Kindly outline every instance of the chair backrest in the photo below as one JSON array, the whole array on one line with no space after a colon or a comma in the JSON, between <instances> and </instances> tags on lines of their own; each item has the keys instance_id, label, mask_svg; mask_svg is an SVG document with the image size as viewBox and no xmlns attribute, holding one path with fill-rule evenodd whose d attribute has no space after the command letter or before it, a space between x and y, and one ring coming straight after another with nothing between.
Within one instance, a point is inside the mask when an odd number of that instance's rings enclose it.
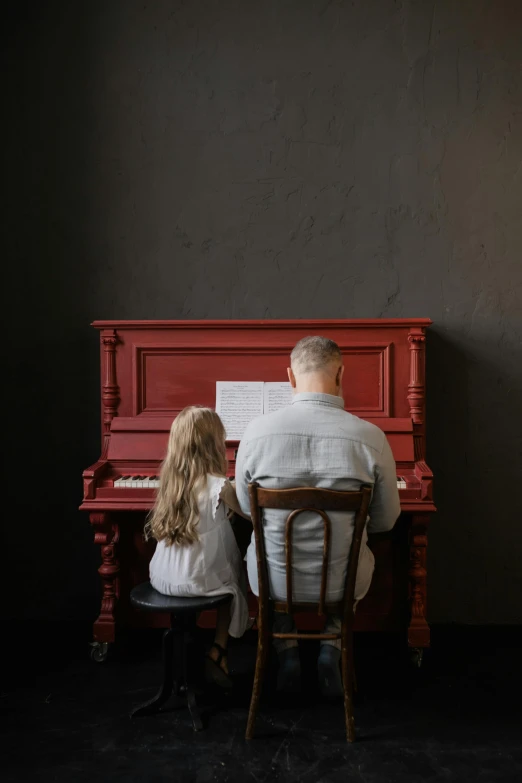
<instances>
[{"instance_id":1,"label":"chair backrest","mask_svg":"<svg viewBox=\"0 0 522 783\"><path fill-rule=\"evenodd\" d=\"M249 486L250 507L256 545L258 573L260 610L267 606L269 598L269 589L262 515L262 509L270 508L290 511L285 524L286 596L286 602L278 602L282 611L292 614L293 607L292 540L293 525L297 516L306 511L312 511L318 514L323 522L323 551L319 602L306 603L307 609L316 606L319 614L325 614L331 531L331 523L327 511L342 511L355 513L354 527L346 573L343 600L345 620L353 611L353 600L361 542L373 488L363 485L359 491L339 491L305 487L279 490L261 488L256 482Z\"/></svg>"}]
</instances>

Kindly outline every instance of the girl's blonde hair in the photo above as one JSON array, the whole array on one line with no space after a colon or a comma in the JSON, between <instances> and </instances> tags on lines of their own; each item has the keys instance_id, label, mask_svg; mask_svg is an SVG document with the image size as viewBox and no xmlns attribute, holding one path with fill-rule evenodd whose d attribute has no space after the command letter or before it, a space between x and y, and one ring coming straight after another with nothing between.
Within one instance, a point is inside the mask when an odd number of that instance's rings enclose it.
<instances>
[{"instance_id":1,"label":"girl's blonde hair","mask_svg":"<svg viewBox=\"0 0 522 783\"><path fill-rule=\"evenodd\" d=\"M190 545L198 540L197 524L199 519L198 494L204 486L208 474L225 476L227 469L225 438L225 430L221 420L217 413L211 409L198 406L189 406L182 410L172 424L170 432L167 453L161 468L159 487L154 507L150 513L145 526L145 536L160 541L164 540L167 545Z\"/></svg>"}]
</instances>

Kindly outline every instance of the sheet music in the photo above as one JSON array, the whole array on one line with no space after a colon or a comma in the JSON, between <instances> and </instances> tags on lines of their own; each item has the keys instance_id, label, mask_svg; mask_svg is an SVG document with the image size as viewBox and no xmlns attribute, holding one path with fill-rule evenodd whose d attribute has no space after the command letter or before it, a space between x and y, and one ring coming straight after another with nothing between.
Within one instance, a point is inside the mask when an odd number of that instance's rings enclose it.
<instances>
[{"instance_id":1,"label":"sheet music","mask_svg":"<svg viewBox=\"0 0 522 783\"><path fill-rule=\"evenodd\" d=\"M216 411L221 418L225 427L227 440L240 440L249 422L256 417L263 414L263 382L250 382L216 381Z\"/></svg>"},{"instance_id":2,"label":"sheet music","mask_svg":"<svg viewBox=\"0 0 522 783\"><path fill-rule=\"evenodd\" d=\"M289 382L264 382L264 414L271 413L291 404L292 398L292 388Z\"/></svg>"}]
</instances>

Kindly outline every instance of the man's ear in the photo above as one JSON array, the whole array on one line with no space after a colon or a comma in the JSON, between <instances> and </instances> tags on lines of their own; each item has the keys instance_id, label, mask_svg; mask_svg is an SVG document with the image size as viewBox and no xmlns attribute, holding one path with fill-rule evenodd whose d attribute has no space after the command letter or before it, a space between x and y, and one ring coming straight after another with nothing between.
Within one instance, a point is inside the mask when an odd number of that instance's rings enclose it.
<instances>
[{"instance_id":1,"label":"man's ear","mask_svg":"<svg viewBox=\"0 0 522 783\"><path fill-rule=\"evenodd\" d=\"M295 390L296 386L296 379L294 374L291 368L287 368L287 372L289 381L293 389Z\"/></svg>"},{"instance_id":2,"label":"man's ear","mask_svg":"<svg viewBox=\"0 0 522 783\"><path fill-rule=\"evenodd\" d=\"M336 384L341 390L342 386L342 382L344 373L344 365L340 365L342 366L338 369L336 376Z\"/></svg>"}]
</instances>

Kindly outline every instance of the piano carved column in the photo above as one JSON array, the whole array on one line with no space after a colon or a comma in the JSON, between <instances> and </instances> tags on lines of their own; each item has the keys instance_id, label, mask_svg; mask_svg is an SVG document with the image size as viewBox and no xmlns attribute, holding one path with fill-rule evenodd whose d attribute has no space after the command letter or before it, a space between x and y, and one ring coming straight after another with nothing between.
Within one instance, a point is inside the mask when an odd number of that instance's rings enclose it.
<instances>
[{"instance_id":1,"label":"piano carved column","mask_svg":"<svg viewBox=\"0 0 522 783\"><path fill-rule=\"evenodd\" d=\"M119 539L119 527L112 519L110 513L91 513L89 519L95 530L95 544L101 545L101 551L102 563L98 570L102 581L102 595L100 615L94 624L94 631L95 643L105 645L105 657L107 652L107 643L115 641L116 606L119 595L119 578L120 566L117 557L117 546Z\"/></svg>"},{"instance_id":2,"label":"piano carved column","mask_svg":"<svg viewBox=\"0 0 522 783\"><path fill-rule=\"evenodd\" d=\"M106 456L110 437L110 429L112 420L116 414L120 399L116 376L116 346L118 339L115 330L104 330L101 334L101 340L104 350L103 375L102 397L103 411L103 437L102 458Z\"/></svg>"},{"instance_id":3,"label":"piano carved column","mask_svg":"<svg viewBox=\"0 0 522 783\"><path fill-rule=\"evenodd\" d=\"M410 373L407 398L414 427L414 456L416 461L425 459L425 360L425 336L423 328L412 328L407 336L410 348Z\"/></svg>"},{"instance_id":4,"label":"piano carved column","mask_svg":"<svg viewBox=\"0 0 522 783\"><path fill-rule=\"evenodd\" d=\"M410 647L424 648L430 645L430 630L426 619L427 605L427 530L429 519L429 514L413 515L410 531L409 591L410 605L411 612L408 630L408 643Z\"/></svg>"}]
</instances>

